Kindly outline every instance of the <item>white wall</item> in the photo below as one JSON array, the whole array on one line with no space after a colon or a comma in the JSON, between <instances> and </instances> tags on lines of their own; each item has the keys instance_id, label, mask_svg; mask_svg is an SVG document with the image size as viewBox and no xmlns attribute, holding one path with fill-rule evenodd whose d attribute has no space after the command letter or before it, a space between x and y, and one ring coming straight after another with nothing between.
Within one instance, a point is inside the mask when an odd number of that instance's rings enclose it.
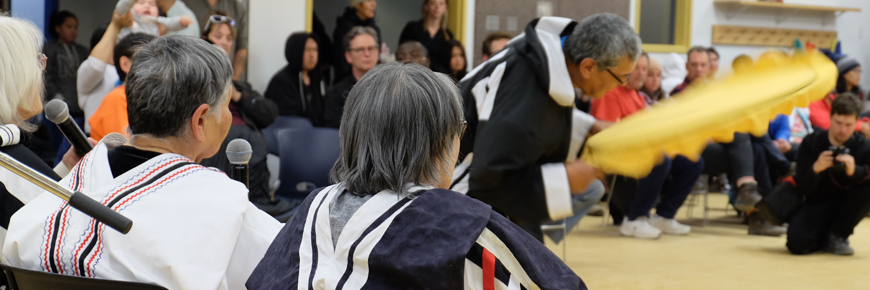
<instances>
[{"instance_id":1,"label":"white wall","mask_svg":"<svg viewBox=\"0 0 870 290\"><path fill-rule=\"evenodd\" d=\"M845 12L834 20L830 14L810 12L797 12L778 23L771 10L761 10L757 8L749 8L729 19L723 11L715 7L712 0L693 0L693 7L691 41L693 45L712 46L712 25L752 26L817 30L836 30L842 45L843 52L858 59L861 64L870 64L870 38L863 37L863 28L870 28L870 20L867 16L870 12L870 1L864 0L788 0L789 4L802 4L860 8L863 12ZM757 59L760 54L772 48L755 46L714 45L720 55L720 63L719 76L723 76L731 73L731 63L735 57L741 54L747 54ZM863 88L870 88L870 74L862 74L862 83ZM650 53L651 57L661 61L665 59L666 53ZM823 24L824 17L827 17L827 23ZM680 54L685 60L685 53Z\"/></svg>"},{"instance_id":2,"label":"white wall","mask_svg":"<svg viewBox=\"0 0 870 290\"><path fill-rule=\"evenodd\" d=\"M45 5L44 1L28 0L12 0L10 3L10 8L13 17L17 17L27 19L32 22L42 31L44 31L47 19L45 13Z\"/></svg>"},{"instance_id":3,"label":"white wall","mask_svg":"<svg viewBox=\"0 0 870 290\"><path fill-rule=\"evenodd\" d=\"M248 80L256 91L264 92L272 76L287 64L284 54L284 49L286 40L292 32L305 31L306 15L306 0L256 0L249 3L249 44L248 67Z\"/></svg>"}]
</instances>

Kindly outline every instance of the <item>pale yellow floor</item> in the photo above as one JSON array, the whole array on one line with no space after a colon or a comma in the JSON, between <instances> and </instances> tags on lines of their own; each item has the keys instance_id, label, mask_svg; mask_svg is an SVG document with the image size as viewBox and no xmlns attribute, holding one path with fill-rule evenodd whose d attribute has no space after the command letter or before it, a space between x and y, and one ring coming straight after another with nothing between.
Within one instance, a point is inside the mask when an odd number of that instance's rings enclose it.
<instances>
[{"instance_id":1,"label":"pale yellow floor","mask_svg":"<svg viewBox=\"0 0 870 290\"><path fill-rule=\"evenodd\" d=\"M851 245L856 252L855 256L843 257L821 253L805 256L790 255L785 248L785 237L747 236L747 226L741 225L733 210L726 214L723 210L728 198L722 194L710 194L709 206L719 209L711 211L711 221L707 226L701 227L702 206L695 207L693 219L688 219L685 205L676 218L680 221L693 226L692 231L688 236L663 236L657 240L642 240L624 237L619 234L618 227L611 224L601 227L601 217L588 217L583 219L578 227L569 235L566 262L586 283L590 289L831 289L870 289L870 219L866 219L855 229L855 233L850 239ZM547 246L561 257L562 245L555 245L547 239Z\"/></svg>"}]
</instances>

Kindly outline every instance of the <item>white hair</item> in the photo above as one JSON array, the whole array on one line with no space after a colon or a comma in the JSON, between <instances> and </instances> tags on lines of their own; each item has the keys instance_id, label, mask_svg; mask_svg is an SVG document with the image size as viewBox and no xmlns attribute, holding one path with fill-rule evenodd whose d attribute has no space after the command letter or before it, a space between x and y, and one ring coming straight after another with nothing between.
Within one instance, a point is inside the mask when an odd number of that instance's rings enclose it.
<instances>
[{"instance_id":1,"label":"white hair","mask_svg":"<svg viewBox=\"0 0 870 290\"><path fill-rule=\"evenodd\" d=\"M17 125L24 131L35 131L35 125L26 123L18 112L30 112L37 111L37 104L41 104L42 96L44 91L42 67L39 65L38 56L42 50L43 36L38 28L31 21L0 15L0 67L0 123Z\"/></svg>"}]
</instances>

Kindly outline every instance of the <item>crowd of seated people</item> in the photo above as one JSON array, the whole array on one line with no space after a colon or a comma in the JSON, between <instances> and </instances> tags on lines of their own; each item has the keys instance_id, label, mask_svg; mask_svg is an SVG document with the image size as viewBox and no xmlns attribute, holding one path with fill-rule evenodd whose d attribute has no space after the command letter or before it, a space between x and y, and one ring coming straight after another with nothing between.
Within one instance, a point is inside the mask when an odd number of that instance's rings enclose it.
<instances>
[{"instance_id":1,"label":"crowd of seated people","mask_svg":"<svg viewBox=\"0 0 870 290\"><path fill-rule=\"evenodd\" d=\"M91 50L75 43L77 18L64 10L51 16L49 43L19 41L42 51L32 62L3 65L4 72L30 73L20 79L39 88L0 92L9 109L0 110L0 120L26 136L38 128L28 119L39 118L42 97L67 101L71 115L97 144L91 154L78 157L59 133L52 133L47 155L5 142L0 149L45 174L110 206L136 220L138 232L126 236L102 228L58 199L46 194L23 205L4 186L0 199L10 201L0 214L0 226L9 229L2 254L13 266L63 274L160 284L172 288L262 288L301 283L329 288L346 283L388 283L387 277L406 275L405 286L487 283L479 270L500 262L508 276L491 283L547 289L585 289L584 282L542 245L545 235L559 243L564 233L543 232L542 225L562 224L570 232L603 196L605 173L579 159L585 139L642 110L648 110L696 85L713 80L719 70L719 53L712 47L692 47L686 54L684 81L668 91L662 77L675 75L673 62L657 60L641 50L641 40L627 22L615 14L597 14L580 21L550 16L531 22L520 37L497 31L482 42L482 64L470 74L464 46L447 27L447 0L422 0L422 19L406 24L395 50L396 63L385 63L381 53L387 49L374 18L376 0L350 0L330 39L321 27L288 35L284 49L287 64L273 76L262 95L244 80L247 51L247 11L236 0L121 0L108 25L93 33ZM747 215L750 235L788 236L788 250L798 255L822 250L845 256L853 253L847 241L857 223L870 212L866 181L870 180L870 160L864 139L870 138L870 119L864 115L859 63L838 50L827 54L839 69L837 87L825 98L772 121L766 136L735 133L732 142L709 143L698 161L680 155L666 158L637 183L617 223L622 235L642 239L689 234L692 228L674 219L701 176L728 175L733 206ZM293 203L271 197L263 131L280 116L302 117L317 127L337 128L341 137L341 155L332 172L333 186L315 190L306 198ZM790 173L791 163L797 163L793 179L806 200L788 227L770 225L754 207ZM246 190L223 174L233 167L223 153L236 137L251 143L250 187ZM9 38L40 33L26 21L0 15L0 33ZM359 248L367 255L340 274L317 268L348 259ZM421 247L387 259L403 243L444 246L444 256L436 257ZM458 235L447 238L416 236L408 232L447 225ZM42 230L46 220L56 220L76 235ZM119 195L119 188L139 186L156 181L167 185ZM735 74L752 66L751 56L740 56L732 64ZM25 59L29 51L0 52L0 60ZM147 253L118 245L139 243L160 249ZM273 217L295 210L283 230ZM413 255L431 255L425 265L411 265ZM459 260L466 271L437 271ZM113 144L110 135L130 139L124 144ZM192 260L210 261L207 268L185 262ZM105 245L79 252L87 243ZM189 173L161 179L166 172ZM112 251L101 262L100 251ZM160 237L174 235L172 244ZM41 128L57 128L43 122Z\"/></svg>"}]
</instances>

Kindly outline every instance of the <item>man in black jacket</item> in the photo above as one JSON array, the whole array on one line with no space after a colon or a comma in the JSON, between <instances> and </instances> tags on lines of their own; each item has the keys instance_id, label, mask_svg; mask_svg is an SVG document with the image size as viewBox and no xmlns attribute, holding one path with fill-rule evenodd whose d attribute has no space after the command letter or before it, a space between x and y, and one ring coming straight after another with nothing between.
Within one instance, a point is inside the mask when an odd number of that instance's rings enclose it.
<instances>
[{"instance_id":1,"label":"man in black jacket","mask_svg":"<svg viewBox=\"0 0 870 290\"><path fill-rule=\"evenodd\" d=\"M854 130L861 111L860 101L853 94L843 94L833 101L831 112L831 125L829 130L819 130L804 139L798 153L796 182L799 191L806 199L805 205L798 209L789 224L787 247L792 254L807 254L817 251L824 251L839 255L852 255L855 251L849 246L848 238L853 232L854 228L870 211L870 145L863 136Z\"/></svg>"},{"instance_id":2,"label":"man in black jacket","mask_svg":"<svg viewBox=\"0 0 870 290\"><path fill-rule=\"evenodd\" d=\"M627 22L617 15L604 13L591 16L578 23L566 18L546 17L534 20L525 29L524 36L513 39L505 48L471 72L460 85L465 103L465 117L468 123L468 132L461 141L460 150L463 160L456 168L451 188L488 203L517 223L536 223L570 217L584 211L573 207L572 196L583 194L591 182L604 173L577 159L586 135L601 129L601 123L574 107L577 87L584 94L597 98L626 81L641 53L641 40Z\"/></svg>"},{"instance_id":3,"label":"man in black jacket","mask_svg":"<svg viewBox=\"0 0 870 290\"><path fill-rule=\"evenodd\" d=\"M375 12L377 5L376 0L349 0L350 7L346 7L344 13L336 19L336 25L333 34L333 58L332 63L334 71L334 76L336 83L352 73L351 64L345 60L346 49L341 45L344 41L345 36L354 28L358 26L369 27L375 31L375 40L379 49L381 46L381 31L375 20Z\"/></svg>"},{"instance_id":4,"label":"man in black jacket","mask_svg":"<svg viewBox=\"0 0 870 290\"><path fill-rule=\"evenodd\" d=\"M342 47L345 52L343 56L345 61L351 65L351 74L346 76L334 84L327 90L325 100L323 122L323 126L335 128L339 128L347 94L356 83L370 70L377 65L378 61L379 50L377 33L373 28L358 26L350 30L345 36L342 41Z\"/></svg>"}]
</instances>

